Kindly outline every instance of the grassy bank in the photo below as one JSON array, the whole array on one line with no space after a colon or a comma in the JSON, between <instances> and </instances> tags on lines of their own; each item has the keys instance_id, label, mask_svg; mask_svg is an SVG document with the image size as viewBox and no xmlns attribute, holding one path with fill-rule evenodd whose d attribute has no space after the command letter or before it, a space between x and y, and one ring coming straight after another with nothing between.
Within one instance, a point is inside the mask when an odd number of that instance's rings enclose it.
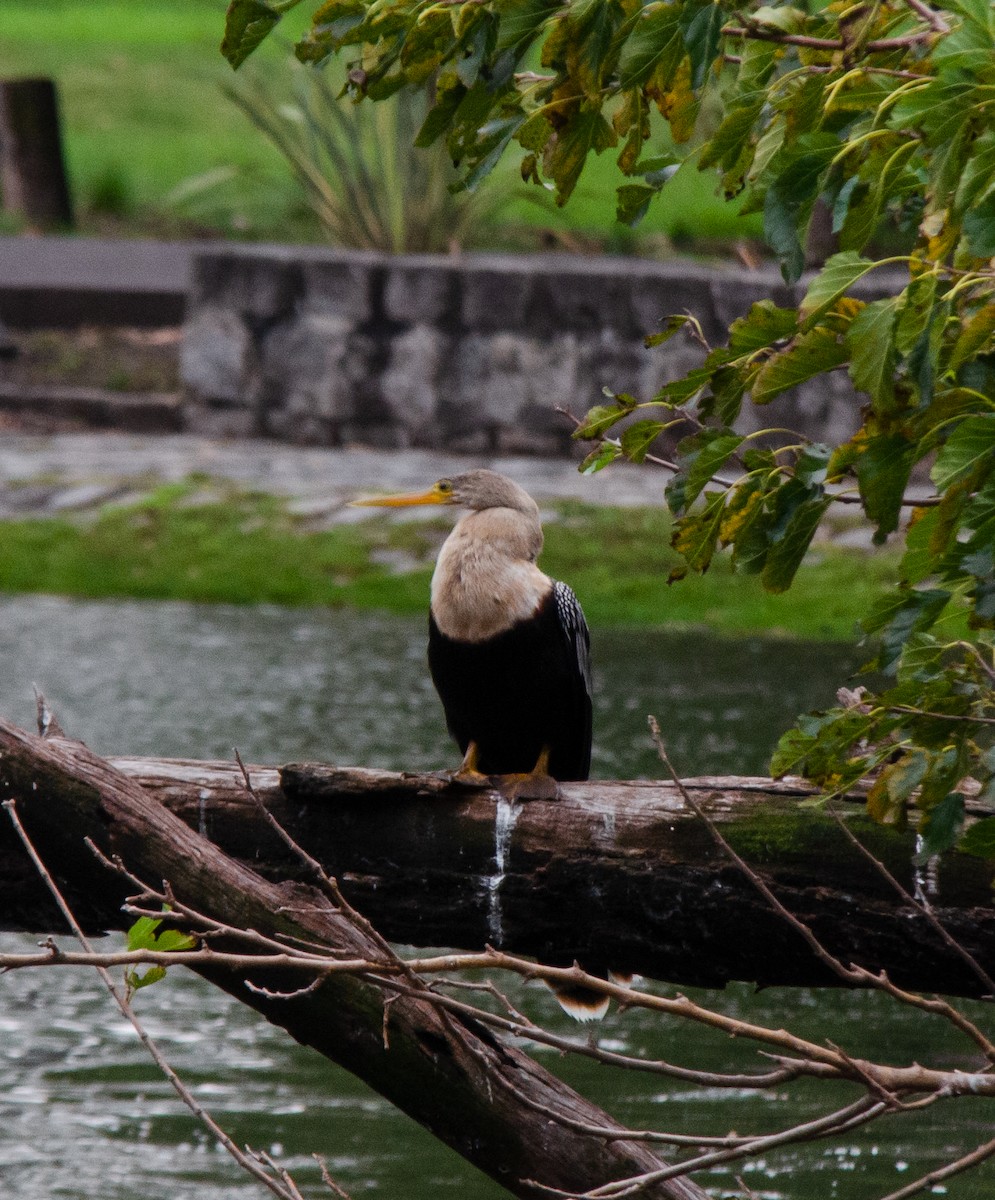
<instances>
[{"instance_id":1,"label":"grassy bank","mask_svg":"<svg viewBox=\"0 0 995 1200\"><path fill-rule=\"evenodd\" d=\"M216 602L349 606L424 613L432 562L452 520L393 521L376 514L357 523L318 529L276 498L192 483L162 487L138 504L105 507L96 518L81 522L50 518L0 522L0 591L57 593L85 597L124 596ZM549 574L572 583L593 625L704 626L729 635L764 632L814 639L849 640L857 618L895 575L895 555L828 547L812 554L787 595L766 596L755 578L731 574L726 561L718 561L707 574L668 587L665 580L672 561L667 514L657 509L615 509L564 503L556 506L557 519L548 520L542 565Z\"/></svg>"},{"instance_id":2,"label":"grassy bank","mask_svg":"<svg viewBox=\"0 0 995 1200\"><path fill-rule=\"evenodd\" d=\"M164 0L152 7L125 0L3 0L0 74L10 77L42 74L55 78L60 86L69 170L86 229L176 235L198 230L252 238L311 239L321 236L278 154L220 92L221 82L233 77L218 51L227 0ZM639 230L684 241L699 238L727 239L758 231L756 218L746 221L715 195L715 180L690 168L671 182ZM621 178L609 152L591 162L566 212L512 198L507 204L501 221L553 229L563 236L578 232L627 243L628 231L614 223L613 205L604 201ZM272 37L252 59L252 70L262 70L275 92L290 95L287 49L306 27L314 3L300 6L285 16L280 38ZM509 181L517 175L517 158L512 153L502 168ZM532 200L546 194L531 187Z\"/></svg>"}]
</instances>

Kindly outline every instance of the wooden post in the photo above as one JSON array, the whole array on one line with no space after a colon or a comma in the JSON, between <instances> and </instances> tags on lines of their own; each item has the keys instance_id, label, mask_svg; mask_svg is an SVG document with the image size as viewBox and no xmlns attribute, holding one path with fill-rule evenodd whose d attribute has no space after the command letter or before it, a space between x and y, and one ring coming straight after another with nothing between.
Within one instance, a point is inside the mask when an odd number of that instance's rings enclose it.
<instances>
[{"instance_id":1,"label":"wooden post","mask_svg":"<svg viewBox=\"0 0 995 1200\"><path fill-rule=\"evenodd\" d=\"M73 225L73 214L63 159L56 87L52 79L26 78L0 81L0 190L4 210L23 216L30 225L40 228L67 227Z\"/></svg>"}]
</instances>

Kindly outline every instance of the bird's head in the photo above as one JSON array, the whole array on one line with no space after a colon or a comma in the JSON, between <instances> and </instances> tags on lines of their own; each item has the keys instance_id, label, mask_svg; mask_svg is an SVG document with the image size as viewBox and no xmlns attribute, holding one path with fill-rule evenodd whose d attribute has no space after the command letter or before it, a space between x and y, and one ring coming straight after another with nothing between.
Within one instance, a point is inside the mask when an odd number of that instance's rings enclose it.
<instances>
[{"instance_id":1,"label":"bird's head","mask_svg":"<svg viewBox=\"0 0 995 1200\"><path fill-rule=\"evenodd\" d=\"M492 508L509 508L532 515L537 511L534 501L519 485L504 476L486 469L478 469L437 480L428 490L423 492L368 497L351 501L352 506L382 506L391 507L440 504L461 506L477 511Z\"/></svg>"}]
</instances>

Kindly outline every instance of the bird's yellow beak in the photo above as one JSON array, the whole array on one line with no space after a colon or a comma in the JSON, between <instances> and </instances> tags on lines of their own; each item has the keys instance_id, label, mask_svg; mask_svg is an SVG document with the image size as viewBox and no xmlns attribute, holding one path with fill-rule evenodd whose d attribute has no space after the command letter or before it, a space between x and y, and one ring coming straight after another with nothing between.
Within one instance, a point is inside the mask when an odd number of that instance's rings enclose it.
<instances>
[{"instance_id":1,"label":"bird's yellow beak","mask_svg":"<svg viewBox=\"0 0 995 1200\"><path fill-rule=\"evenodd\" d=\"M437 504L447 504L452 502L451 492L442 490L437 484L425 492L366 497L357 499L349 502L349 506L362 506L395 507Z\"/></svg>"}]
</instances>

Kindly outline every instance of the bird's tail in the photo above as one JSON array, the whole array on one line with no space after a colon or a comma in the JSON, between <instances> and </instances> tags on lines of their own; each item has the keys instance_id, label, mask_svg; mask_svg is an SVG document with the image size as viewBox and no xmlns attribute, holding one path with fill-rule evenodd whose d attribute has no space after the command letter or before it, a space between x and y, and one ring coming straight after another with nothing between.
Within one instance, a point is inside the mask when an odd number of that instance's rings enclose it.
<instances>
[{"instance_id":1,"label":"bird's tail","mask_svg":"<svg viewBox=\"0 0 995 1200\"><path fill-rule=\"evenodd\" d=\"M549 984L550 989L565 1012L579 1022L589 1022L603 1019L607 1013L610 1005L610 997L604 993L578 985L559 985ZM609 969L606 973L607 979L621 986L630 986L637 977L632 973L618 972Z\"/></svg>"}]
</instances>

